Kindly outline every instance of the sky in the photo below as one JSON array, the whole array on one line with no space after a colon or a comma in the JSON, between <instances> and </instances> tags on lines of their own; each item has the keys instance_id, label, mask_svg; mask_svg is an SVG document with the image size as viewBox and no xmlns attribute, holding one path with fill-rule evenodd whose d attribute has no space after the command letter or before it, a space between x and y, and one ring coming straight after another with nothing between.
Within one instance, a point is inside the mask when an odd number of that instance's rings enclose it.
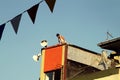
<instances>
[{"instance_id":1,"label":"sky","mask_svg":"<svg viewBox=\"0 0 120 80\"><path fill-rule=\"evenodd\" d=\"M101 53L102 50L97 44L106 40L107 36L107 31L112 34L114 38L120 37L120 0L57 0L54 9L53 13L51 13L45 1L40 4L37 13L35 24L33 24L27 12L25 12L22 16L19 27L17 35L15 33L10 22L6 23L9 20L20 14L34 5L40 2L40 0L0 0L0 25L4 23L6 24L2 37L0 41L0 80L38 80L40 72L40 62L41 60L37 63L33 61L32 56L39 53L42 47L41 48L40 43L43 39L48 41L48 46L52 46L53 45L58 44L57 38L56 37L56 33L59 33L64 36L67 42L96 52ZM113 39L110 36L109 39Z\"/></svg>"}]
</instances>

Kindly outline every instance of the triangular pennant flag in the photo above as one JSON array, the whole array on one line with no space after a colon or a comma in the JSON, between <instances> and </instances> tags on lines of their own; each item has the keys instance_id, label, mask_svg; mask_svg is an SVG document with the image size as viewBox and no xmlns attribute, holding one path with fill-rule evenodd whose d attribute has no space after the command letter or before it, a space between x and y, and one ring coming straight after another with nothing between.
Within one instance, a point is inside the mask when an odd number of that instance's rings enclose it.
<instances>
[{"instance_id":1,"label":"triangular pennant flag","mask_svg":"<svg viewBox=\"0 0 120 80\"><path fill-rule=\"evenodd\" d=\"M1 26L0 24L0 41L2 36L2 35L5 25L6 24L2 24Z\"/></svg>"},{"instance_id":2,"label":"triangular pennant flag","mask_svg":"<svg viewBox=\"0 0 120 80\"><path fill-rule=\"evenodd\" d=\"M39 4L36 5L32 7L28 10L27 11L33 23L34 24L36 16L36 15L38 8Z\"/></svg>"},{"instance_id":3,"label":"triangular pennant flag","mask_svg":"<svg viewBox=\"0 0 120 80\"><path fill-rule=\"evenodd\" d=\"M52 13L53 11L56 0L45 0L48 6L51 11Z\"/></svg>"},{"instance_id":4,"label":"triangular pennant flag","mask_svg":"<svg viewBox=\"0 0 120 80\"><path fill-rule=\"evenodd\" d=\"M21 14L17 16L11 20L11 23L13 27L16 34L17 34L19 25L21 18L22 14Z\"/></svg>"}]
</instances>

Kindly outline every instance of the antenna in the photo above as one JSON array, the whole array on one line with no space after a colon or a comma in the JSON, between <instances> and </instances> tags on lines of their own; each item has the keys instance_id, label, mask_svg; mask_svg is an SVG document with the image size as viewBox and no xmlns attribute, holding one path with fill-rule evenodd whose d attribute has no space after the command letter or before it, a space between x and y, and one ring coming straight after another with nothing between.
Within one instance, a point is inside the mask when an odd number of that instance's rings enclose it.
<instances>
[{"instance_id":1,"label":"antenna","mask_svg":"<svg viewBox=\"0 0 120 80\"><path fill-rule=\"evenodd\" d=\"M107 32L107 39L105 40L108 40L110 35L111 38L113 38L112 34L111 36L111 32L110 34L108 30Z\"/></svg>"}]
</instances>

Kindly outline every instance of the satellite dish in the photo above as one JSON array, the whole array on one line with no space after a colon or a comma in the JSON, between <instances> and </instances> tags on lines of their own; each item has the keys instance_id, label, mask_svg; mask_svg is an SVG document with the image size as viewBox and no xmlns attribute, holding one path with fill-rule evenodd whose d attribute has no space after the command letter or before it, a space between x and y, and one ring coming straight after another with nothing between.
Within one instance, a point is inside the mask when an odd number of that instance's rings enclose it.
<instances>
[{"instance_id":1,"label":"satellite dish","mask_svg":"<svg viewBox=\"0 0 120 80\"><path fill-rule=\"evenodd\" d=\"M40 61L39 60L40 55L41 57L41 53L36 54L38 55L33 55L33 60L36 62Z\"/></svg>"},{"instance_id":2,"label":"satellite dish","mask_svg":"<svg viewBox=\"0 0 120 80\"><path fill-rule=\"evenodd\" d=\"M40 61L39 60L39 56L37 55L33 55L33 60L36 62Z\"/></svg>"},{"instance_id":3,"label":"satellite dish","mask_svg":"<svg viewBox=\"0 0 120 80\"><path fill-rule=\"evenodd\" d=\"M47 40L42 40L40 44L41 44L42 47L47 47L47 43L48 44Z\"/></svg>"}]
</instances>

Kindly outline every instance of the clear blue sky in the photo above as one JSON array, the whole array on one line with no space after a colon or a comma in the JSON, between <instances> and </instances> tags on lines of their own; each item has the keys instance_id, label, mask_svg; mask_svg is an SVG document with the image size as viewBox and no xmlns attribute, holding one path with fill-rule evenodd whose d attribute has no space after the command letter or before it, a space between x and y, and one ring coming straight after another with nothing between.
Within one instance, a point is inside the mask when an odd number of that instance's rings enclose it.
<instances>
[{"instance_id":1,"label":"clear blue sky","mask_svg":"<svg viewBox=\"0 0 120 80\"><path fill-rule=\"evenodd\" d=\"M0 42L0 80L38 80L40 72L40 63L36 63L32 60L32 56L40 51L41 47L40 45L40 41L44 39L48 40L48 46L49 46L53 45L58 43L57 42L56 33L59 33L63 35L69 43L74 44L81 47L100 53L102 49L97 46L98 43L106 40L106 32L109 31L113 36L115 38L120 36L120 0L57 0L56 3L53 14L51 13L46 3L42 2L39 6L38 10L35 24L32 24L32 23L27 13L24 13L21 20L18 31L18 34L16 35L12 27L10 22L7 23L4 30L2 38ZM32 6L41 1L39 0L0 0L0 24L2 24L28 9Z\"/></svg>"}]
</instances>

